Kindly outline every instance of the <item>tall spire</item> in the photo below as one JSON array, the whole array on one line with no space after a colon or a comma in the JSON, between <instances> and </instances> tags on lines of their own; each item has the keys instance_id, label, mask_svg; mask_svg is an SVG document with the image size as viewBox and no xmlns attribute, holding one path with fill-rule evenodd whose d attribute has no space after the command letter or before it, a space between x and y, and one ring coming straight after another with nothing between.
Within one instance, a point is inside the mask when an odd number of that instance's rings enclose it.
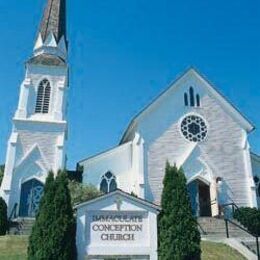
<instances>
[{"instance_id":1,"label":"tall spire","mask_svg":"<svg viewBox=\"0 0 260 260\"><path fill-rule=\"evenodd\" d=\"M42 21L40 27L39 32L41 35L43 42L44 42L51 32L53 34L57 42L58 43L63 35L66 42L66 0L48 0L44 13Z\"/></svg>"},{"instance_id":2,"label":"tall spire","mask_svg":"<svg viewBox=\"0 0 260 260\"><path fill-rule=\"evenodd\" d=\"M47 0L47 5L46 5L44 13L40 26L37 40L34 47L34 57L42 54L52 55L60 57L66 60L67 56L67 50L66 27L66 0Z\"/></svg>"}]
</instances>

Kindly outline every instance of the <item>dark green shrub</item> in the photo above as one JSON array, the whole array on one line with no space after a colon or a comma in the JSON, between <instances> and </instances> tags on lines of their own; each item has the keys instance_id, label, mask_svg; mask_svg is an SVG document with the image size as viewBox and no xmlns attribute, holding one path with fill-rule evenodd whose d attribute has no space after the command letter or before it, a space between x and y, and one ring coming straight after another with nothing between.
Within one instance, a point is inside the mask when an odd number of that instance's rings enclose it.
<instances>
[{"instance_id":1,"label":"dark green shrub","mask_svg":"<svg viewBox=\"0 0 260 260\"><path fill-rule=\"evenodd\" d=\"M196 220L192 215L192 211L186 185L186 179L182 169L178 169L176 166L172 167L167 162L165 176L163 182L164 186L162 194L161 203L162 210L159 216L158 231L159 250L158 251L160 260L195 260L200 259L201 250L200 247L200 234L198 230Z\"/></svg>"},{"instance_id":2,"label":"dark green shrub","mask_svg":"<svg viewBox=\"0 0 260 260\"><path fill-rule=\"evenodd\" d=\"M0 165L0 187L1 185L3 179L5 166L4 165Z\"/></svg>"},{"instance_id":3,"label":"dark green shrub","mask_svg":"<svg viewBox=\"0 0 260 260\"><path fill-rule=\"evenodd\" d=\"M237 220L252 233L256 235L260 236L260 210L255 208L244 207L240 207L242 208L237 209L234 214L234 218Z\"/></svg>"},{"instance_id":4,"label":"dark green shrub","mask_svg":"<svg viewBox=\"0 0 260 260\"><path fill-rule=\"evenodd\" d=\"M8 225L7 210L7 206L3 198L0 197L0 236L2 236L6 235L6 233L8 229Z\"/></svg>"},{"instance_id":5,"label":"dark green shrub","mask_svg":"<svg viewBox=\"0 0 260 260\"><path fill-rule=\"evenodd\" d=\"M46 260L44 259L71 260L76 259L75 227L76 228L68 185L66 173L62 172L59 172L57 177L54 181L54 177L53 173L49 173L44 190L44 194L40 204L39 212L36 218L36 221L29 239L28 256L28 260Z\"/></svg>"}]
</instances>

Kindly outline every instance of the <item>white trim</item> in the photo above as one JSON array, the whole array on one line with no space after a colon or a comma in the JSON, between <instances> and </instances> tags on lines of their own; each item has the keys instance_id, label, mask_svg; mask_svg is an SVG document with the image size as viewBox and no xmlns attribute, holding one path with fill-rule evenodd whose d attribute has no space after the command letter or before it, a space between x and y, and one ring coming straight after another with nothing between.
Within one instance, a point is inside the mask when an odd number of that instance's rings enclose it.
<instances>
[{"instance_id":1,"label":"white trim","mask_svg":"<svg viewBox=\"0 0 260 260\"><path fill-rule=\"evenodd\" d=\"M209 186L210 186L211 182L209 181L201 175L201 172L199 173L194 176L193 176L188 180L187 181L187 185L191 183L196 180L199 180L205 184Z\"/></svg>"},{"instance_id":2,"label":"white trim","mask_svg":"<svg viewBox=\"0 0 260 260\"><path fill-rule=\"evenodd\" d=\"M50 124L58 124L66 126L67 125L67 121L55 121L57 120L50 121L49 118L45 120L45 119L42 118L41 121L39 117L36 118L29 118L25 119L17 118L13 118L13 121L16 122L27 122L35 124L40 123L45 124L43 125Z\"/></svg>"},{"instance_id":3,"label":"white trim","mask_svg":"<svg viewBox=\"0 0 260 260\"><path fill-rule=\"evenodd\" d=\"M47 165L48 165L47 161L40 148L37 144L36 144L32 146L28 151L21 159L17 164L14 169L15 171L22 166L23 166L24 162L26 162L26 161L31 155L34 151L38 150L43 161L43 163L46 165L41 165L45 168L42 170L48 170L46 166ZM38 163L37 165L41 168L41 167Z\"/></svg>"},{"instance_id":4,"label":"white trim","mask_svg":"<svg viewBox=\"0 0 260 260\"><path fill-rule=\"evenodd\" d=\"M101 200L105 199L114 195L121 195L121 196L137 202L144 205L148 207L157 210L155 211L160 211L161 209L160 207L143 199L136 197L133 196L123 191L118 189L119 190L102 195L101 196L74 206L74 209L78 209L83 207L97 202Z\"/></svg>"}]
</instances>

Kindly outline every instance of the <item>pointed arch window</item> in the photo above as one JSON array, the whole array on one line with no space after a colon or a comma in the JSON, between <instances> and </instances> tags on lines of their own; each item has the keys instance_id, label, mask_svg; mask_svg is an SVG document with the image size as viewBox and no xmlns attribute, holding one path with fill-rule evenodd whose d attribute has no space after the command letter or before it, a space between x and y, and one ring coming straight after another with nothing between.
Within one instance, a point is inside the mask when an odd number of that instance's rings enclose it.
<instances>
[{"instance_id":1,"label":"pointed arch window","mask_svg":"<svg viewBox=\"0 0 260 260\"><path fill-rule=\"evenodd\" d=\"M198 93L196 96L196 99L197 107L200 107L200 97Z\"/></svg>"},{"instance_id":2,"label":"pointed arch window","mask_svg":"<svg viewBox=\"0 0 260 260\"><path fill-rule=\"evenodd\" d=\"M197 92L193 90L195 89L191 86L188 91L184 93L184 104L187 108L188 106L193 107L199 107L201 106L200 95L195 93Z\"/></svg>"},{"instance_id":3,"label":"pointed arch window","mask_svg":"<svg viewBox=\"0 0 260 260\"><path fill-rule=\"evenodd\" d=\"M109 171L103 175L101 180L100 187L100 191L104 192L102 193L107 193L115 191L117 188L117 184L115 176Z\"/></svg>"},{"instance_id":4,"label":"pointed arch window","mask_svg":"<svg viewBox=\"0 0 260 260\"><path fill-rule=\"evenodd\" d=\"M193 87L190 87L189 91L190 97L190 106L194 107L195 106L194 97L194 91Z\"/></svg>"},{"instance_id":5,"label":"pointed arch window","mask_svg":"<svg viewBox=\"0 0 260 260\"><path fill-rule=\"evenodd\" d=\"M35 113L40 113L47 114L49 111L50 100L51 90L50 82L46 79L45 79L41 81L38 87L37 96L36 102Z\"/></svg>"},{"instance_id":6,"label":"pointed arch window","mask_svg":"<svg viewBox=\"0 0 260 260\"><path fill-rule=\"evenodd\" d=\"M188 106L189 105L188 100L188 94L186 92L184 95L184 102L185 106Z\"/></svg>"}]
</instances>

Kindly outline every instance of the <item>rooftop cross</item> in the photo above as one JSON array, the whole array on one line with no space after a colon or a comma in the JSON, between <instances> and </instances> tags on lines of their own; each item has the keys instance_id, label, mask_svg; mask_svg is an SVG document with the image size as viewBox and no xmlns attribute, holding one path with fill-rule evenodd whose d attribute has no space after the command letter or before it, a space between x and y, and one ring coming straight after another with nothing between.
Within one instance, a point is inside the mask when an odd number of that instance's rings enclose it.
<instances>
[{"instance_id":1,"label":"rooftop cross","mask_svg":"<svg viewBox=\"0 0 260 260\"><path fill-rule=\"evenodd\" d=\"M115 202L117 206L117 210L120 211L121 210L121 206L123 202L122 201L122 200L118 195L115 200Z\"/></svg>"}]
</instances>

